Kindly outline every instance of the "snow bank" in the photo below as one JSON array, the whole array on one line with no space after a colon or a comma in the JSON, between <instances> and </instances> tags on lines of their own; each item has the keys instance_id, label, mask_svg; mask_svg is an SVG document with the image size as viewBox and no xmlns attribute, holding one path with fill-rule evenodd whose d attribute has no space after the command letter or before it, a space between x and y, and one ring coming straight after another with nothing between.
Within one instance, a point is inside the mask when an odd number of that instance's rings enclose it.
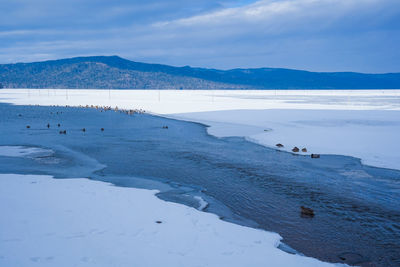
<instances>
[{"instance_id":1,"label":"snow bank","mask_svg":"<svg viewBox=\"0 0 400 267\"><path fill-rule=\"evenodd\" d=\"M209 203L205 201L202 197L198 196L194 196L195 199L198 200L199 204L199 207L197 209L201 211L205 210L209 205Z\"/></svg>"},{"instance_id":2,"label":"snow bank","mask_svg":"<svg viewBox=\"0 0 400 267\"><path fill-rule=\"evenodd\" d=\"M310 153L347 155L362 159L365 164L380 167L400 169L400 144L397 140L400 127L400 90L271 90L265 91L239 90L235 91L215 90L194 91L186 90L102 90L2 89L0 93L0 102L19 104L64 105L99 105L116 106L124 108L140 108L158 114L170 117L204 123L211 126L208 133L218 136L243 136L252 141L271 147L278 143L285 144L284 150L291 150L294 146L305 147Z\"/></svg>"},{"instance_id":3,"label":"snow bank","mask_svg":"<svg viewBox=\"0 0 400 267\"><path fill-rule=\"evenodd\" d=\"M216 215L201 212L195 209L178 204L165 202L155 197L155 191L111 186L109 184L82 179L52 179L48 176L0 174L0 209L3 213L0 217L0 266L150 266L279 266L334 266L315 259L286 253L276 248L281 237L277 234L236 225L219 220Z\"/></svg>"}]
</instances>

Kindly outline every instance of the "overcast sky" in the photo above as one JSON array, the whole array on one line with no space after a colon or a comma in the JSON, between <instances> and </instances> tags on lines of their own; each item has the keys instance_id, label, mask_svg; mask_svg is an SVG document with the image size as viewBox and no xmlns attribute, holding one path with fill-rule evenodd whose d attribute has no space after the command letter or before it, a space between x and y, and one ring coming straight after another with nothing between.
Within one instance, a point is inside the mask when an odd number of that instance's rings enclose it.
<instances>
[{"instance_id":1,"label":"overcast sky","mask_svg":"<svg viewBox=\"0 0 400 267\"><path fill-rule=\"evenodd\" d=\"M259 1L243 0L102 0L0 0L0 63L28 62L78 56L101 55L118 55L132 60L153 63L160 63L178 66L188 65L198 67L218 68L279 67L301 69L316 71L352 71L376 73L389 72L400 72L400 0L263 0Z\"/></svg>"}]
</instances>

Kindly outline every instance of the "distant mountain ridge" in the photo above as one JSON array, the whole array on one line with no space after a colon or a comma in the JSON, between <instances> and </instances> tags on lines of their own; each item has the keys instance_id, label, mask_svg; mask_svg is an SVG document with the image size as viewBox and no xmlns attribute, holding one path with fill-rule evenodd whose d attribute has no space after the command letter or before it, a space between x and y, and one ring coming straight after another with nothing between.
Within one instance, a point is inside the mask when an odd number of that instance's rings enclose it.
<instances>
[{"instance_id":1,"label":"distant mountain ridge","mask_svg":"<svg viewBox=\"0 0 400 267\"><path fill-rule=\"evenodd\" d=\"M225 70L186 67L176 67L158 64L150 64L131 61L115 56L94 56L90 57L79 57L30 63L0 64L0 88L61 88L104 89L108 88L115 89L400 89L400 73L374 74L366 74L350 72L313 72L298 70L271 68L237 69Z\"/></svg>"}]
</instances>

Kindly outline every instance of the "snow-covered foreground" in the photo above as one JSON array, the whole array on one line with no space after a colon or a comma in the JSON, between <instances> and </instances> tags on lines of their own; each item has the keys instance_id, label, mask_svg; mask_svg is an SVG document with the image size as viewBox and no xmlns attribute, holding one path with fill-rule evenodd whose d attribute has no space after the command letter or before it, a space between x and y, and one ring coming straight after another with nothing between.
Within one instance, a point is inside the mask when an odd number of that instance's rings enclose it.
<instances>
[{"instance_id":1,"label":"snow-covered foreground","mask_svg":"<svg viewBox=\"0 0 400 267\"><path fill-rule=\"evenodd\" d=\"M80 179L53 179L48 176L5 174L0 174L0 208L2 215L0 219L0 266L161 266L290 266L333 266L315 259L286 253L276 248L280 240L279 234L240 226L219 220L216 215L205 213L183 205L162 201L155 196L156 191L130 188L116 187L106 183Z\"/></svg>"},{"instance_id":2,"label":"snow-covered foreground","mask_svg":"<svg viewBox=\"0 0 400 267\"><path fill-rule=\"evenodd\" d=\"M129 109L140 108L153 113L175 118L204 123L210 126L209 133L218 136L243 136L252 141L274 148L277 143L285 144L284 150L290 150L295 146L307 148L309 153L349 155L362 159L364 163L373 166L400 169L400 144L397 140L400 129L400 90L358 90L354 91L328 90L308 90L232 91L191 91L125 90L63 90L43 89L39 90L27 89L2 89L0 93L0 101L17 104L64 105L104 105Z\"/></svg>"}]
</instances>

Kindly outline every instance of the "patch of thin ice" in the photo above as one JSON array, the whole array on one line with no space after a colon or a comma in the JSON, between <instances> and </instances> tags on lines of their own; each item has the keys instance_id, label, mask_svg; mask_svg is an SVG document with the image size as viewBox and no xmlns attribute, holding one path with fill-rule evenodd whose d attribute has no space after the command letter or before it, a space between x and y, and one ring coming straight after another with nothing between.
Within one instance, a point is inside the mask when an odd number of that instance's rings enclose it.
<instances>
[{"instance_id":1,"label":"patch of thin ice","mask_svg":"<svg viewBox=\"0 0 400 267\"><path fill-rule=\"evenodd\" d=\"M0 146L0 156L11 157L27 157L34 156L40 154L51 154L55 153L52 150L35 147L17 146Z\"/></svg>"}]
</instances>

